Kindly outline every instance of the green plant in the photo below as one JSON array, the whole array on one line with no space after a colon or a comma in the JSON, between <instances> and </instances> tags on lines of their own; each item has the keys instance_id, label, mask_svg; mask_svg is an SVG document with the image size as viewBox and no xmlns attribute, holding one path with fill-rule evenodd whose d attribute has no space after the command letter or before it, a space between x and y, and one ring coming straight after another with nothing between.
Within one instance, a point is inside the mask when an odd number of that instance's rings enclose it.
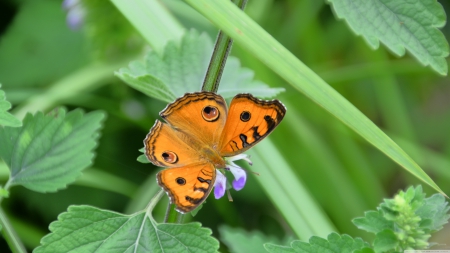
<instances>
[{"instance_id":1,"label":"green plant","mask_svg":"<svg viewBox=\"0 0 450 253\"><path fill-rule=\"evenodd\" d=\"M445 133L449 124L448 108L438 103L437 84L446 80L419 65L413 59L392 59L381 49L373 53L349 33L342 23L329 19L328 6L318 1L262 1L249 7L246 14L227 1L167 1L162 4L158 1L85 1L86 25L81 32L69 32L59 23L64 15L54 1L14 1L19 12L0 42L0 78L8 99L16 106L10 115L4 93L0 90L0 136L1 178L5 183L1 189L2 207L0 214L3 234L13 252L25 252L23 244L37 252L80 251L124 252L128 249L178 252L182 248L200 252L216 252L219 246L216 235L218 224L255 228L278 237L263 237L258 241L282 244L279 238L288 233L304 241L313 236L309 243L294 242L290 247L280 247L289 252L298 247L333 246L352 241L352 250L385 252L413 247L428 247L429 234L440 229L448 218L446 204L438 194L424 200L421 188L411 189L353 222L359 227L377 234L374 243L369 246L367 235L361 234L362 239L353 239L359 233L347 222L399 187L417 183L417 178L441 193L448 192L448 159L445 155L450 145ZM271 138L261 143L251 152L254 168L261 176L251 177L246 188L234 196L235 204L210 199L195 218L209 228L202 228L198 222L190 223L191 215L185 216L186 224L160 223L166 203L155 182L153 167L134 162L143 139L160 110L168 103L185 92L199 90L212 48L211 38L218 32L188 6L194 8L235 40L234 53L229 59L218 92L228 98L239 92L250 92L261 97L279 97L288 107L288 116ZM352 5L343 0L329 1L338 18L344 18L356 34L361 34L371 47L376 48L380 41L399 56L407 50L423 64L443 75L447 72L448 45L439 28L446 22L444 8L434 0L417 0L412 4L394 5L400 1L369 1ZM68 190L42 196L9 188L16 184L38 192L52 192L64 188L92 164L95 145L99 145L95 162ZM59 219L50 225L51 234L26 218L36 214L45 226L60 213ZM355 131L356 135L304 97L302 93ZM415 30L411 33L379 32L372 23L398 31ZM440 205L441 211L430 217L428 207ZM416 118L423 108L431 111L428 118ZM415 176L410 177L397 170L396 163ZM387 155L383 156L362 141L361 137ZM322 239L337 229L352 236L332 234L326 239ZM28 50L22 50L27 41L34 41ZM274 27L264 20L269 17L276 21ZM403 179L394 187L388 187L397 178ZM377 217L377 223L366 222L371 217ZM53 108L60 105L67 106L71 110ZM112 75L128 83L128 88ZM102 123L105 128L98 143ZM391 13L388 18L376 12ZM395 223L401 230L391 230ZM442 116L431 117L442 110ZM152 46L150 52L143 44ZM230 250L237 245L227 244ZM279 247L265 245L272 250Z\"/></svg>"}]
</instances>

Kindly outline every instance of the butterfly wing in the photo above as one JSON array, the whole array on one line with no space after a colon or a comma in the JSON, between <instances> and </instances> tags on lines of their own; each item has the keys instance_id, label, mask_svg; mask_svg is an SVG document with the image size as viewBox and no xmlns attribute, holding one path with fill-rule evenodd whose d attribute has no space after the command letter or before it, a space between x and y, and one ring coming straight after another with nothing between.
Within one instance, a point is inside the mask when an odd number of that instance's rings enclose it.
<instances>
[{"instance_id":1,"label":"butterfly wing","mask_svg":"<svg viewBox=\"0 0 450 253\"><path fill-rule=\"evenodd\" d=\"M159 185L165 190L169 197L172 204L176 204L176 210L182 213L190 212L203 203L211 191L214 185L216 175L214 166L209 163L201 163L177 168L170 168L163 170L157 174L157 180Z\"/></svg>"},{"instance_id":2,"label":"butterfly wing","mask_svg":"<svg viewBox=\"0 0 450 253\"><path fill-rule=\"evenodd\" d=\"M219 145L219 152L221 156L229 157L239 154L250 148L270 134L282 120L286 112L285 106L278 100L267 101L258 99L249 94L237 94L231 102L228 115L227 120L221 135Z\"/></svg>"},{"instance_id":3,"label":"butterfly wing","mask_svg":"<svg viewBox=\"0 0 450 253\"><path fill-rule=\"evenodd\" d=\"M201 157L198 151L201 145L199 142L191 138L185 134L174 129L169 125L157 120L144 141L145 153L147 157L154 165L164 167L180 167L201 162L204 162Z\"/></svg>"},{"instance_id":4,"label":"butterfly wing","mask_svg":"<svg viewBox=\"0 0 450 253\"><path fill-rule=\"evenodd\" d=\"M177 130L186 134L212 148L218 144L221 133L226 121L227 113L227 108L226 103L221 96L211 92L197 92L193 93L186 93L183 97L179 98L165 108L160 114L169 124Z\"/></svg>"}]
</instances>

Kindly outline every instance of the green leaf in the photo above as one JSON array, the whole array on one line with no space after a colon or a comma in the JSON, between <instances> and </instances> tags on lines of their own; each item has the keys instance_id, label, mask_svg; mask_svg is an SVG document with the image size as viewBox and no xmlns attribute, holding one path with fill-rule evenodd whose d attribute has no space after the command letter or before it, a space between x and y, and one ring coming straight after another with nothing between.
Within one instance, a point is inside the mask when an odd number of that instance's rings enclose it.
<instances>
[{"instance_id":1,"label":"green leaf","mask_svg":"<svg viewBox=\"0 0 450 253\"><path fill-rule=\"evenodd\" d=\"M442 226L447 223L450 218L449 212L450 208L444 197L440 194L435 194L430 197L425 199L423 205L416 210L416 214L420 216L422 220L420 227L424 229L428 229L432 232L434 232L442 229Z\"/></svg>"},{"instance_id":2,"label":"green leaf","mask_svg":"<svg viewBox=\"0 0 450 253\"><path fill-rule=\"evenodd\" d=\"M219 245L218 241L211 236L211 230L206 228L202 228L200 223L176 224L157 224L147 213L143 211L130 215L124 215L119 213L103 210L88 206L72 206L68 208L68 212L62 214L58 217L58 221L54 222L49 226L52 233L42 238L41 245L32 252L36 253L51 252L105 252L110 253L121 252L164 252L168 253L187 252L217 252Z\"/></svg>"},{"instance_id":3,"label":"green leaf","mask_svg":"<svg viewBox=\"0 0 450 253\"><path fill-rule=\"evenodd\" d=\"M75 110L68 113L63 109L58 109L47 115L39 112L34 115L27 114L20 129L8 127L0 128L0 156L9 167L11 174L8 185L22 185L29 189L40 192L48 192L63 188L81 174L81 170L91 165L94 154L93 150L96 145L102 120L106 117L103 112L97 111L85 114L80 110Z\"/></svg>"},{"instance_id":4,"label":"green leaf","mask_svg":"<svg viewBox=\"0 0 450 253\"><path fill-rule=\"evenodd\" d=\"M243 12L234 5L231 1L223 0L210 1L208 0L184 0L191 6L211 21L220 29L233 38L236 43L260 60L272 70L283 78L294 87L340 120L408 171L441 193L445 194L436 184L404 151L353 105L331 87L309 68L305 65Z\"/></svg>"},{"instance_id":5,"label":"green leaf","mask_svg":"<svg viewBox=\"0 0 450 253\"><path fill-rule=\"evenodd\" d=\"M405 55L405 48L410 52L424 65L429 65L441 75L446 75L448 71L447 63L445 59L449 54L448 44L442 32L437 29L443 27L446 22L446 15L441 4L434 0L415 0L411 1L395 0L366 0L362 1L342 0L328 0L332 5L335 12L338 18L345 19L352 30L358 35L362 35L371 47L375 49L379 47L379 41L385 44L391 51L400 56Z\"/></svg>"},{"instance_id":6,"label":"green leaf","mask_svg":"<svg viewBox=\"0 0 450 253\"><path fill-rule=\"evenodd\" d=\"M396 248L398 244L398 241L396 236L392 230L384 230L384 231L377 233L376 237L373 244L374 245L374 249L376 253L387 252L391 250Z\"/></svg>"},{"instance_id":7,"label":"green leaf","mask_svg":"<svg viewBox=\"0 0 450 253\"><path fill-rule=\"evenodd\" d=\"M294 248L288 246L284 246L267 243L268 244L264 244L264 248L265 248L267 252L274 253L297 253L297 251L293 249Z\"/></svg>"},{"instance_id":8,"label":"green leaf","mask_svg":"<svg viewBox=\"0 0 450 253\"><path fill-rule=\"evenodd\" d=\"M6 100L5 92L4 91L0 89L0 125L7 126L16 127L20 127L22 124L22 122L9 113L7 111L11 108L11 104ZM1 89L1 85L0 83L0 87Z\"/></svg>"},{"instance_id":9,"label":"green leaf","mask_svg":"<svg viewBox=\"0 0 450 253\"><path fill-rule=\"evenodd\" d=\"M145 154L142 154L138 156L137 161L143 163L151 163L148 159ZM144 147L138 150L141 151L139 152L145 153L145 149Z\"/></svg>"},{"instance_id":10,"label":"green leaf","mask_svg":"<svg viewBox=\"0 0 450 253\"><path fill-rule=\"evenodd\" d=\"M259 231L248 232L240 228L233 228L226 226L220 226L219 229L220 237L222 242L227 245L231 252L236 253L260 252L264 252L264 244L269 242L275 244L281 244L280 240L273 236L267 236Z\"/></svg>"},{"instance_id":11,"label":"green leaf","mask_svg":"<svg viewBox=\"0 0 450 253\"><path fill-rule=\"evenodd\" d=\"M146 156L147 155L141 154L143 155L139 155L137 159L138 162L145 163L150 163L150 162Z\"/></svg>"},{"instance_id":12,"label":"green leaf","mask_svg":"<svg viewBox=\"0 0 450 253\"><path fill-rule=\"evenodd\" d=\"M385 219L381 210L379 211L369 211L365 212L365 216L353 219L352 221L358 228L375 234L382 231L386 229L390 229L392 230L394 229L394 225L392 221L389 221Z\"/></svg>"},{"instance_id":13,"label":"green leaf","mask_svg":"<svg viewBox=\"0 0 450 253\"><path fill-rule=\"evenodd\" d=\"M448 213L450 208L442 195L436 194L426 199L421 186L414 187L410 187L405 191L401 191L391 199L385 199L383 203L378 207L378 211L370 211L365 213L365 217L353 219L353 223L359 228L376 234L376 238L374 242L374 247L377 252L385 252L392 249L399 251L407 249L425 249L429 247L428 239L431 237L431 233L440 230L450 217Z\"/></svg>"},{"instance_id":14,"label":"green leaf","mask_svg":"<svg viewBox=\"0 0 450 253\"><path fill-rule=\"evenodd\" d=\"M309 243L298 241L293 241L291 244L291 248L269 244L265 244L265 247L268 252L279 253L289 252L302 253L349 253L354 252L358 250L365 250L362 252L371 252L369 244L365 242L360 238L353 238L347 235L339 235L336 233L332 233L325 239L316 236L310 237Z\"/></svg>"},{"instance_id":15,"label":"green leaf","mask_svg":"<svg viewBox=\"0 0 450 253\"><path fill-rule=\"evenodd\" d=\"M114 74L134 88L154 98L167 102L171 102L185 93L190 92L199 91L201 87L208 65L213 47L211 40L205 33L199 35L194 29L185 33L180 42L169 41L165 48L162 57L155 51L149 52L145 58L144 62L131 62L127 68L122 68ZM239 93L251 93L256 96L263 97L271 97L285 89L279 88L270 88L264 83L257 81L253 81L253 71L241 67L239 61L233 57L229 57L222 77L220 89L217 92L226 98L230 98Z\"/></svg>"}]
</instances>

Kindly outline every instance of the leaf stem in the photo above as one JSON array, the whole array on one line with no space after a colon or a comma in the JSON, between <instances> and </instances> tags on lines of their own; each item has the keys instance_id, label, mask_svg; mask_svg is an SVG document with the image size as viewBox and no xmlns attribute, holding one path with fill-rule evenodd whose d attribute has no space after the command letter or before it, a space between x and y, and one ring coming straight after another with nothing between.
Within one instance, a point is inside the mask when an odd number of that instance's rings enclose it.
<instances>
[{"instance_id":1,"label":"leaf stem","mask_svg":"<svg viewBox=\"0 0 450 253\"><path fill-rule=\"evenodd\" d=\"M204 91L217 92L222 74L226 63L227 58L231 49L233 41L231 37L220 31L216 40L215 46L213 52L205 77L201 90ZM248 0L233 0L234 3L243 10Z\"/></svg>"},{"instance_id":2,"label":"leaf stem","mask_svg":"<svg viewBox=\"0 0 450 253\"><path fill-rule=\"evenodd\" d=\"M3 236L7 242L12 252L17 253L25 253L27 252L25 248L12 226L2 208L0 206L0 225L2 226L1 231L1 232Z\"/></svg>"},{"instance_id":3,"label":"leaf stem","mask_svg":"<svg viewBox=\"0 0 450 253\"><path fill-rule=\"evenodd\" d=\"M162 197L164 194L164 190L162 189L160 189L156 194L150 201L146 209L147 209L146 214L152 216L150 215L156 205Z\"/></svg>"}]
</instances>

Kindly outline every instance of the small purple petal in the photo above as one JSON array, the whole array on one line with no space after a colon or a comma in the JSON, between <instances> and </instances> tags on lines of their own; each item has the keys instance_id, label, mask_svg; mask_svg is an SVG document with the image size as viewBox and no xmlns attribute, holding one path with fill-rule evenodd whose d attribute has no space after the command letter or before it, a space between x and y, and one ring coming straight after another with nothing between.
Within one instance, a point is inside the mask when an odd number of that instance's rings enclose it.
<instances>
[{"instance_id":1,"label":"small purple petal","mask_svg":"<svg viewBox=\"0 0 450 253\"><path fill-rule=\"evenodd\" d=\"M239 167L234 165L229 165L230 171L231 171L235 178L235 179L232 184L233 184L233 188L238 191L242 189L245 186L247 174L246 173L243 169Z\"/></svg>"},{"instance_id":2,"label":"small purple petal","mask_svg":"<svg viewBox=\"0 0 450 253\"><path fill-rule=\"evenodd\" d=\"M226 188L226 178L221 172L217 170L216 173L216 179L214 187L214 194L216 199L218 199L224 196Z\"/></svg>"},{"instance_id":3,"label":"small purple petal","mask_svg":"<svg viewBox=\"0 0 450 253\"><path fill-rule=\"evenodd\" d=\"M83 9L76 7L73 8L68 11L68 13L66 19L66 21L69 27L73 30L77 30L82 26L84 17L84 13Z\"/></svg>"},{"instance_id":4,"label":"small purple petal","mask_svg":"<svg viewBox=\"0 0 450 253\"><path fill-rule=\"evenodd\" d=\"M232 184L234 189L237 191L241 190L245 185L246 181L246 177L242 177L237 180L233 180Z\"/></svg>"}]
</instances>

